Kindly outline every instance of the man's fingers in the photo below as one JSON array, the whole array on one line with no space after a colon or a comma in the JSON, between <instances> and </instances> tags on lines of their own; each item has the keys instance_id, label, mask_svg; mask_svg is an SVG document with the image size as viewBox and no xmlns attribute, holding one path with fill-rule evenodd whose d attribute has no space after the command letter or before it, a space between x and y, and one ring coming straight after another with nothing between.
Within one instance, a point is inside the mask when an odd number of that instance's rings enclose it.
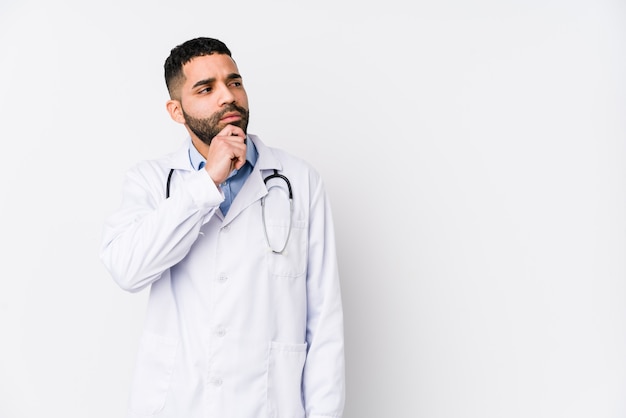
<instances>
[{"instance_id":1,"label":"man's fingers","mask_svg":"<svg viewBox=\"0 0 626 418\"><path fill-rule=\"evenodd\" d=\"M245 133L242 128L232 125L228 125L222 129L218 135L221 136L236 136L245 139Z\"/></svg>"},{"instance_id":2,"label":"man's fingers","mask_svg":"<svg viewBox=\"0 0 626 418\"><path fill-rule=\"evenodd\" d=\"M205 168L216 184L222 183L234 169L239 169L245 164L246 158L246 153L245 132L239 127L231 125L226 125L213 139L208 151Z\"/></svg>"}]
</instances>

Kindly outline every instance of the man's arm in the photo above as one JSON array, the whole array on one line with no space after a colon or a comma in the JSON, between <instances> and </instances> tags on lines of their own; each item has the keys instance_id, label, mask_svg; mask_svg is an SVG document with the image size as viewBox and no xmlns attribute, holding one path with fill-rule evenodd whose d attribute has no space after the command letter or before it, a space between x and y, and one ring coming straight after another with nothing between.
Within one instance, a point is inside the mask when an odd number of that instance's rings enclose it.
<instances>
[{"instance_id":1,"label":"man's arm","mask_svg":"<svg viewBox=\"0 0 626 418\"><path fill-rule=\"evenodd\" d=\"M100 257L114 279L122 289L132 292L139 291L161 277L163 272L183 259L197 238L201 227L205 220L212 216L223 200L223 196L205 170L189 173L183 181L178 181L169 199L165 199L164 192L166 176L161 168L153 163L143 163L127 173L123 188L123 197L121 207L108 218L104 226Z\"/></svg>"},{"instance_id":2,"label":"man's arm","mask_svg":"<svg viewBox=\"0 0 626 418\"><path fill-rule=\"evenodd\" d=\"M308 307L307 340L309 347L303 375L303 390L306 414L310 418L338 418L342 417L345 400L345 375L343 314L333 224L329 202L320 180L314 193L310 215L310 241L307 282Z\"/></svg>"}]
</instances>

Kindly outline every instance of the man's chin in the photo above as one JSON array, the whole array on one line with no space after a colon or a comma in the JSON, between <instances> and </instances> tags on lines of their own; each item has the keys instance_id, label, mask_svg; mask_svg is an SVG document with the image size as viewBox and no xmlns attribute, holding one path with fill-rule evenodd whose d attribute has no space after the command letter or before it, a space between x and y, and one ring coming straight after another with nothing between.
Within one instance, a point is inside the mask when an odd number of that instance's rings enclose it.
<instances>
[{"instance_id":1,"label":"man's chin","mask_svg":"<svg viewBox=\"0 0 626 418\"><path fill-rule=\"evenodd\" d=\"M229 125L238 127L240 128L247 134L246 130L247 126L246 127L247 124L242 120L232 122L223 124L224 125L220 125L220 131L224 128Z\"/></svg>"}]
</instances>

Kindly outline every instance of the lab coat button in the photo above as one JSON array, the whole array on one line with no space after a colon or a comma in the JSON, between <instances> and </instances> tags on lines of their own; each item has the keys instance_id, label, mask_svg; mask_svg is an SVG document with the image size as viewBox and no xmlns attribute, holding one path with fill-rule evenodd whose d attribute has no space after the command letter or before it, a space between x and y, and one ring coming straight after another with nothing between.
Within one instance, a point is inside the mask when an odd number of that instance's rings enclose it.
<instances>
[{"instance_id":1,"label":"lab coat button","mask_svg":"<svg viewBox=\"0 0 626 418\"><path fill-rule=\"evenodd\" d=\"M214 386L218 386L218 387L222 385L222 379L218 378L214 378L212 381L212 382Z\"/></svg>"},{"instance_id":2,"label":"lab coat button","mask_svg":"<svg viewBox=\"0 0 626 418\"><path fill-rule=\"evenodd\" d=\"M225 233L230 231L230 225L227 225L222 228L222 232L226 232Z\"/></svg>"},{"instance_id":3,"label":"lab coat button","mask_svg":"<svg viewBox=\"0 0 626 418\"><path fill-rule=\"evenodd\" d=\"M218 278L218 281L221 283L227 282L228 278L225 274L221 274Z\"/></svg>"},{"instance_id":4,"label":"lab coat button","mask_svg":"<svg viewBox=\"0 0 626 418\"><path fill-rule=\"evenodd\" d=\"M226 330L222 327L221 327L217 329L216 334L219 337L224 337L226 333Z\"/></svg>"}]
</instances>

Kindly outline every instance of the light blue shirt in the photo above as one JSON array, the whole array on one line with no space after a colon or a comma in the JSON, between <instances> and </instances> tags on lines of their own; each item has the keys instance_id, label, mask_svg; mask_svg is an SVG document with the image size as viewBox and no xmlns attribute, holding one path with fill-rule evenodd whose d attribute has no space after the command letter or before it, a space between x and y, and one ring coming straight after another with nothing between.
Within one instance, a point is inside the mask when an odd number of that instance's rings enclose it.
<instances>
[{"instance_id":1,"label":"light blue shirt","mask_svg":"<svg viewBox=\"0 0 626 418\"><path fill-rule=\"evenodd\" d=\"M258 157L258 153L252 141L248 139L246 141L247 146L246 151L246 163L239 169L233 170L229 176L220 186L221 189L226 199L220 204L220 209L225 216L233 201L252 171ZM189 157L191 165L194 169L199 170L205 166L206 162L205 158L201 155L189 139L190 144L189 149Z\"/></svg>"}]
</instances>

